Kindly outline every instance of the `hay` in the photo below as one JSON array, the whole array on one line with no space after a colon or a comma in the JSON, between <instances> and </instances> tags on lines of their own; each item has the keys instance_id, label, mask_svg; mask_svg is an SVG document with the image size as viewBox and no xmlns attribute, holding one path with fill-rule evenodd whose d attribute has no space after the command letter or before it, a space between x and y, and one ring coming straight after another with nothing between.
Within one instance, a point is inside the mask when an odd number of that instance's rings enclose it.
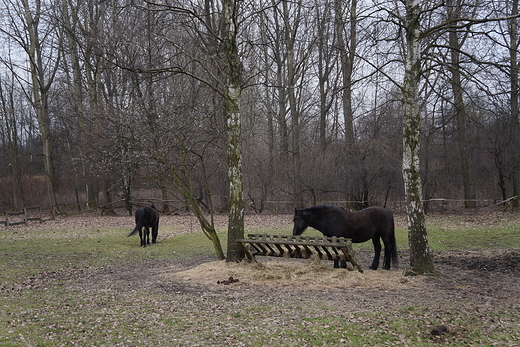
<instances>
[{"instance_id":1,"label":"hay","mask_svg":"<svg viewBox=\"0 0 520 347\"><path fill-rule=\"evenodd\" d=\"M186 271L178 271L172 268L170 272L166 271L159 274L163 280L203 285L212 285L216 286L218 282L232 277L240 281L232 285L250 285L283 286L297 284L300 288L304 287L309 289L318 288L369 288L374 289L378 288L388 290L406 288L421 280L405 278L400 270L380 271L366 270L362 273L345 269L334 269L328 264L323 264L318 257L312 257L305 262L280 258L273 260L269 258L259 263L228 263L224 261L216 261L203 264Z\"/></svg>"}]
</instances>

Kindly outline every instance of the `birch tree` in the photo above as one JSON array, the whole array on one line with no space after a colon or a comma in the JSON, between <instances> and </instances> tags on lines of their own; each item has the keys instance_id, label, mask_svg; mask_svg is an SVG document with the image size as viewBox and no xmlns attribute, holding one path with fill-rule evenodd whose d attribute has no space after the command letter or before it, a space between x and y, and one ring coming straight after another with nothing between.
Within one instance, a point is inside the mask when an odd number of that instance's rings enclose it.
<instances>
[{"instance_id":1,"label":"birch tree","mask_svg":"<svg viewBox=\"0 0 520 347\"><path fill-rule=\"evenodd\" d=\"M402 166L405 191L405 200L407 211L408 234L410 253L410 267L406 274L422 274L434 272L434 266L429 251L422 197L422 187L419 158L420 154L420 127L421 121L418 96L421 73L421 34L420 21L421 9L419 0L405 0L406 17L404 23L406 45L404 78L402 87L403 109L403 153Z\"/></svg>"}]
</instances>

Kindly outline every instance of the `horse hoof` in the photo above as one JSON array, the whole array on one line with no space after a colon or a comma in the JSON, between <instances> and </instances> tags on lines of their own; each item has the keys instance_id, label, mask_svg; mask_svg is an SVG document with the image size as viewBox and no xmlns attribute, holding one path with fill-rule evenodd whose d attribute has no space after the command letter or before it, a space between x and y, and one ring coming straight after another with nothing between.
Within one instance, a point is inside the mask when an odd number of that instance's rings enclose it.
<instances>
[{"instance_id":1,"label":"horse hoof","mask_svg":"<svg viewBox=\"0 0 520 347\"><path fill-rule=\"evenodd\" d=\"M371 270L377 270L378 266L373 266L373 265L369 267Z\"/></svg>"}]
</instances>

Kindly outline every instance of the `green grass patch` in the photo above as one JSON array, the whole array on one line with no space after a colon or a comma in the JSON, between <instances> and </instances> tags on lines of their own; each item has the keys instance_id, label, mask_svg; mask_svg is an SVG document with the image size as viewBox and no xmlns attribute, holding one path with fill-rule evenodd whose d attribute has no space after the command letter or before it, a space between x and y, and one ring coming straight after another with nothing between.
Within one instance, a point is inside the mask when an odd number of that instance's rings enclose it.
<instances>
[{"instance_id":1,"label":"green grass patch","mask_svg":"<svg viewBox=\"0 0 520 347\"><path fill-rule=\"evenodd\" d=\"M470 225L468 226L459 226L458 228L442 225L432 225L427 230L430 248L434 250L452 250L463 249L468 250L489 249L520 248L520 237L519 226L508 225L503 227L497 226L490 227Z\"/></svg>"}]
</instances>

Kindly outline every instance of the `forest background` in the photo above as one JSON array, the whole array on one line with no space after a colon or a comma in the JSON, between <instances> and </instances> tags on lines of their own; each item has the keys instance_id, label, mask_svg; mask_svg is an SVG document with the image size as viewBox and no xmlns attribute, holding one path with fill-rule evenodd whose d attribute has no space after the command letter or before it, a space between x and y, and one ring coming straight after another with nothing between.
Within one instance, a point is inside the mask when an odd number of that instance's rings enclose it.
<instances>
[{"instance_id":1,"label":"forest background","mask_svg":"<svg viewBox=\"0 0 520 347\"><path fill-rule=\"evenodd\" d=\"M230 90L240 96L240 165L245 206L254 212L281 211L326 202L357 209L372 205L402 208L405 195L403 176L403 97L406 86L406 59L410 57L409 1L325 0L194 1L1 0L0 142L0 209L18 210L24 206L48 206L58 210L60 204L89 201L94 207L124 200L129 211L139 198L158 201L163 212L186 206L208 212L227 212L230 205L230 154ZM419 76L417 94L420 119L420 179L425 206L447 207L434 201L460 201L455 207L480 208L518 195L520 180L518 94L518 0L418 1ZM239 82L233 90L231 76Z\"/></svg>"}]
</instances>

